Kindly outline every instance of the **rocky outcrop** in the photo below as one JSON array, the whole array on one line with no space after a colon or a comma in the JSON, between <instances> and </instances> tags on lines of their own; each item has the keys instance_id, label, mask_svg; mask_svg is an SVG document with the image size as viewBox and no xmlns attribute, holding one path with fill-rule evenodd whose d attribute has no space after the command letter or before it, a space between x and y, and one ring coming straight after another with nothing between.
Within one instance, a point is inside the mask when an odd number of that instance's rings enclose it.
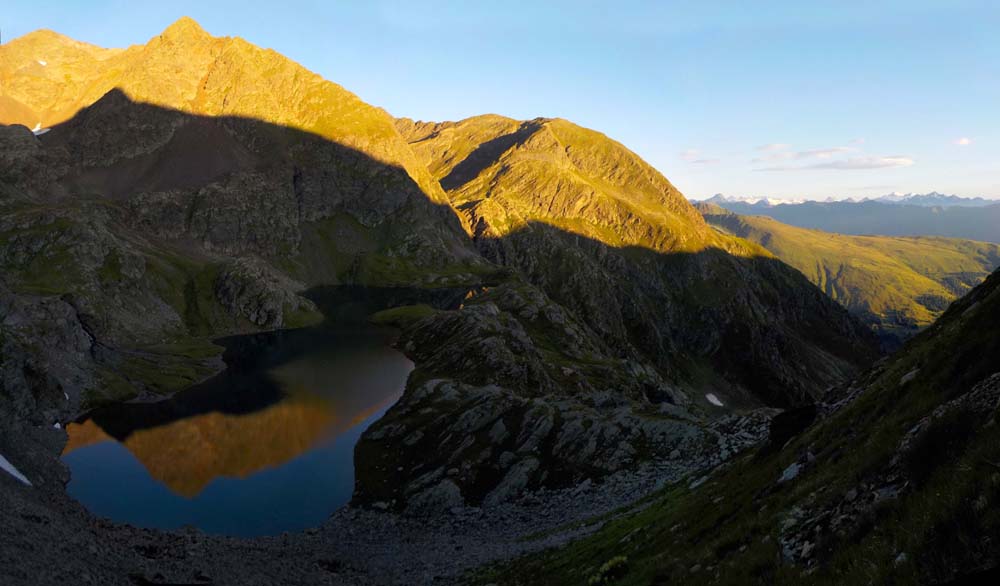
<instances>
[{"instance_id":1,"label":"rocky outcrop","mask_svg":"<svg viewBox=\"0 0 1000 586\"><path fill-rule=\"evenodd\" d=\"M72 305L57 298L27 298L15 295L0 282L0 427L9 427L19 423L46 424L50 425L73 411L74 407L79 404L85 391L94 386L97 377L92 363L92 352L96 351L93 337L89 334Z\"/></svg>"},{"instance_id":2,"label":"rocky outcrop","mask_svg":"<svg viewBox=\"0 0 1000 586\"><path fill-rule=\"evenodd\" d=\"M865 531L864 524L872 522L880 510L892 506L921 489L929 478L943 462L928 459L929 455L944 452L954 453L963 448L981 426L991 424L1000 408L1000 371L979 383L967 393L936 408L907 431L897 445L887 465L862 479L855 485L847 489L839 499L810 507L808 503L803 503L790 511L787 522L783 524L779 540L785 561L807 567L815 566L834 550L837 541ZM795 474L785 474L779 481L791 481L808 466L821 465L812 454L806 454L801 460L789 465ZM980 514L988 508L988 500L984 498L972 505ZM904 551L900 563L907 561Z\"/></svg>"},{"instance_id":3,"label":"rocky outcrop","mask_svg":"<svg viewBox=\"0 0 1000 586\"><path fill-rule=\"evenodd\" d=\"M687 583L745 582L749 574L767 583L966 583L1000 562L1000 544L994 539L1000 525L994 512L1000 499L1000 361L1000 271L950 306L937 322L842 389L831 390L813 410L789 414L771 428L775 435L762 449L688 485L688 491L674 491L655 499L645 515L614 522L587 541L574 544L539 561L522 560L497 576L499 582L541 583L586 577L601 560L627 554L630 563L625 582L651 573ZM568 560L595 559L592 567L573 569Z\"/></svg>"},{"instance_id":4,"label":"rocky outcrop","mask_svg":"<svg viewBox=\"0 0 1000 586\"><path fill-rule=\"evenodd\" d=\"M226 263L219 271L214 284L216 298L223 307L232 314L240 316L257 326L270 329L292 325L288 318L298 313L312 314L319 320L318 309L313 302L299 295L305 286L287 277L260 260L249 258L240 258Z\"/></svg>"},{"instance_id":5,"label":"rocky outcrop","mask_svg":"<svg viewBox=\"0 0 1000 586\"><path fill-rule=\"evenodd\" d=\"M694 382L704 387L707 371L732 402L783 405L812 401L834 382L845 380L876 356L875 340L867 330L787 266L773 259L762 247L714 231L671 183L637 156L609 138L563 120L539 119L521 122L488 115L455 123L416 123L403 119L397 125L445 188L481 253L492 262L516 269L552 299L576 315L615 350L615 355L655 365L678 387Z\"/></svg>"},{"instance_id":6,"label":"rocky outcrop","mask_svg":"<svg viewBox=\"0 0 1000 586\"><path fill-rule=\"evenodd\" d=\"M316 285L348 283L404 285L473 282L493 270L472 248L441 192L395 130L388 115L287 60L236 39L216 39L186 20L140 48L103 52L54 34L38 34L0 47L0 95L32 105L50 131L37 137L24 126L0 126L0 278L10 297L25 307L68 307L93 345L69 375L53 368L48 374L81 391L70 393L69 412L95 402L172 392L209 374L221 364L207 337L317 322L317 307L299 294ZM28 70L27 55L39 50L66 58L50 69ZM35 324L25 323L23 349L41 361L49 350L42 338L29 344ZM265 104L256 93L269 84L282 99ZM21 109L3 111L23 124L36 125ZM170 83L157 74L169 70ZM46 93L55 82L63 89Z\"/></svg>"},{"instance_id":7,"label":"rocky outcrop","mask_svg":"<svg viewBox=\"0 0 1000 586\"><path fill-rule=\"evenodd\" d=\"M696 469L723 461L760 439L765 430L765 414L751 428L731 429L721 419L710 426L685 392L665 381L654 367L613 356L604 341L569 312L529 284L513 281L469 294L461 308L396 322L404 328L400 344L418 364L402 400L365 433L357 449L355 502L393 507L416 515L467 504L490 506L517 499L530 490L571 486L592 478L599 478L651 462L675 462L677 466Z\"/></svg>"}]
</instances>

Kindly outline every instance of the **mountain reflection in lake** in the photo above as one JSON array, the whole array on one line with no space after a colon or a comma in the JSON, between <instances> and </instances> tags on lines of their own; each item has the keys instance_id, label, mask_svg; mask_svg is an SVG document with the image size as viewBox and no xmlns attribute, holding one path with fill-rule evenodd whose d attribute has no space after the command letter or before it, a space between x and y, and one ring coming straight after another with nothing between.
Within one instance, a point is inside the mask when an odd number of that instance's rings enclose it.
<instances>
[{"instance_id":1,"label":"mountain reflection in lake","mask_svg":"<svg viewBox=\"0 0 1000 586\"><path fill-rule=\"evenodd\" d=\"M67 491L96 515L145 527L174 528L190 524L208 532L236 535L266 535L315 526L350 499L354 481L353 450L362 432L398 399L413 364L390 345L394 332L366 324L363 315L386 304L350 301L358 291L340 292L341 297L326 295L320 304L331 322L318 327L227 338L218 342L226 347L227 370L162 402L121 404L94 411L84 419L66 426L70 438L62 457L73 473Z\"/></svg>"}]
</instances>

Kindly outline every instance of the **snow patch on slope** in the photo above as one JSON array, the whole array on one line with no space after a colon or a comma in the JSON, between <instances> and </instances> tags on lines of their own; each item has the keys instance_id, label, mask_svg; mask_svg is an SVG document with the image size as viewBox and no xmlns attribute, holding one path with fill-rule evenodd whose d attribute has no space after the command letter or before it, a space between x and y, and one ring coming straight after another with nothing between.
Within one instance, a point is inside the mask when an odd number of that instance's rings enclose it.
<instances>
[{"instance_id":1,"label":"snow patch on slope","mask_svg":"<svg viewBox=\"0 0 1000 586\"><path fill-rule=\"evenodd\" d=\"M709 393L705 395L706 400L713 405L720 407L723 407L724 405L718 397L713 393Z\"/></svg>"},{"instance_id":2,"label":"snow patch on slope","mask_svg":"<svg viewBox=\"0 0 1000 586\"><path fill-rule=\"evenodd\" d=\"M0 453L0 469L4 470L26 485L32 486L31 482Z\"/></svg>"}]
</instances>

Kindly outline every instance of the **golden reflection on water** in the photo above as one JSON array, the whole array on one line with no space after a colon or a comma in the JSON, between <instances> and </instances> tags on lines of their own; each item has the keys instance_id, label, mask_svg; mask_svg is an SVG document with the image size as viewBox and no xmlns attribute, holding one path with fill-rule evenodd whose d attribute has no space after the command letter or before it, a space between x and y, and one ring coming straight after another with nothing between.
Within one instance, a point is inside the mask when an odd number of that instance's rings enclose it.
<instances>
[{"instance_id":1,"label":"golden reflection on water","mask_svg":"<svg viewBox=\"0 0 1000 586\"><path fill-rule=\"evenodd\" d=\"M376 352L367 349L363 352L313 356L285 364L268 372L268 377L280 386L286 395L281 401L249 414L228 414L215 411L196 415L154 427L132 431L121 443L147 469L151 476L179 495L192 499L218 477L244 478L267 468L279 466L297 457L323 441L346 431L394 402L399 394L398 370L381 384L379 373L392 373L388 363L397 362L402 358L392 351ZM81 423L70 423L66 428L69 439L63 454L105 441L117 441L91 418Z\"/></svg>"}]
</instances>

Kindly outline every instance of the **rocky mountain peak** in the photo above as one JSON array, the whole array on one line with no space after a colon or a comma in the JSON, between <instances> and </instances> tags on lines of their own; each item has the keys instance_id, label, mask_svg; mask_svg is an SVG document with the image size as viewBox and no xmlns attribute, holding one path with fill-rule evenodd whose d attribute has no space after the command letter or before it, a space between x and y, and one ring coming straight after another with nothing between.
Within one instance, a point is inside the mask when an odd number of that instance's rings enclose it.
<instances>
[{"instance_id":1,"label":"rocky mountain peak","mask_svg":"<svg viewBox=\"0 0 1000 586\"><path fill-rule=\"evenodd\" d=\"M195 20L187 16L183 16L166 28L159 36L160 38L175 42L183 42L191 40L201 41L212 38Z\"/></svg>"}]
</instances>

